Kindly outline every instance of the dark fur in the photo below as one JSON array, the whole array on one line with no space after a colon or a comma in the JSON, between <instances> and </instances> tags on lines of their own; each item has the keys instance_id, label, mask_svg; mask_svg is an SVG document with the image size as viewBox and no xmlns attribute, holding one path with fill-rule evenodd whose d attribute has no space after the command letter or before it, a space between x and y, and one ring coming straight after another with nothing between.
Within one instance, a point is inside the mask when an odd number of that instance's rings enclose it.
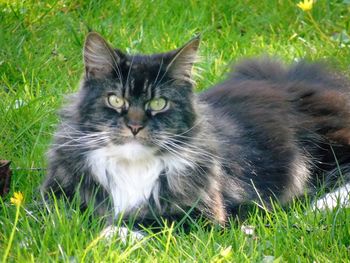
<instances>
[{"instance_id":1,"label":"dark fur","mask_svg":"<svg viewBox=\"0 0 350 263\"><path fill-rule=\"evenodd\" d=\"M292 165L299 158L305 161L310 171L310 177L302 191L314 191L319 182L325 179L334 181L337 171L339 176L336 159L344 172L349 169L350 157L350 108L349 85L347 80L331 73L319 64L309 64L302 62L288 68L277 62L266 59L246 61L237 66L230 79L200 95L202 99L211 105L216 116L227 116L224 120L225 124L229 123L233 126L239 126L242 132L237 135L232 133L229 129L222 130L220 136L228 138L230 142L223 152L226 160L233 164L227 169L227 173L244 182L245 192L248 196L247 200L256 199L257 193L250 182L251 179L266 205L270 196L276 196L279 200L287 191L292 190L292 196L302 194L295 191L291 183L296 175ZM224 192L227 197L227 206L235 210L237 203L229 198L232 189L230 185ZM222 119L214 118L216 128L221 126ZM287 197L285 203L291 200Z\"/></svg>"},{"instance_id":2,"label":"dark fur","mask_svg":"<svg viewBox=\"0 0 350 263\"><path fill-rule=\"evenodd\" d=\"M175 142L183 149L193 144L193 158L196 166L187 168L185 176L175 176L163 170L159 177L159 201L152 194L147 202L134 209L142 219L154 216L176 217L196 205L194 211L222 224L243 205L255 202L268 208L272 199L285 204L306 192L314 192L318 181L327 181L329 188L336 182L340 174L336 161L345 173L350 169L350 111L349 82L344 78L330 72L321 65L301 62L287 68L280 63L269 59L248 60L238 64L226 81L200 94L193 94L189 73L198 44L196 40L181 49L167 53L149 56L138 56L124 55L120 50L114 50L114 67L89 68L89 57L85 57L86 72L80 91L71 98L72 102L62 113L62 124L57 131L54 144L49 154L48 174L42 188L45 193L52 191L56 194L65 193L69 198L79 190L83 206L94 203L99 214L106 214L111 209L108 191L101 186L86 166L85 153L102 146L79 142L79 133L95 133L107 128L116 130L116 136L110 139L117 145L123 144L123 137L118 137L118 131L128 120L136 118L130 113L119 113L106 107L103 99L108 92L115 91L129 98L134 105L139 105L159 92L173 103L168 111L152 117L145 111L140 119L151 137L158 132L166 131L175 135L186 134ZM143 85L146 78L153 81L162 76L160 83L152 87L151 91L143 92ZM128 74L134 81L134 88L128 91L126 81ZM121 91L115 84L121 81L120 74L125 78ZM157 155L166 154L167 149L159 147ZM144 139L145 146L153 143L150 139Z\"/></svg>"}]
</instances>

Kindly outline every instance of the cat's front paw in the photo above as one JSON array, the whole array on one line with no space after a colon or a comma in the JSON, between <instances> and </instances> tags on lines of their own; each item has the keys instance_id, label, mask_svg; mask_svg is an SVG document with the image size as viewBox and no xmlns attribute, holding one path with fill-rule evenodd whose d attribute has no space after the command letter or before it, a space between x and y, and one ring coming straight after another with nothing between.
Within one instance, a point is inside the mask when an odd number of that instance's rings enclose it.
<instances>
[{"instance_id":1,"label":"cat's front paw","mask_svg":"<svg viewBox=\"0 0 350 263\"><path fill-rule=\"evenodd\" d=\"M131 230L125 227L120 227L111 225L102 230L100 234L100 239L104 239L109 241L112 240L116 235L118 239L120 239L125 245L128 241L133 243L141 240L147 235L144 232L140 231Z\"/></svg>"}]
</instances>

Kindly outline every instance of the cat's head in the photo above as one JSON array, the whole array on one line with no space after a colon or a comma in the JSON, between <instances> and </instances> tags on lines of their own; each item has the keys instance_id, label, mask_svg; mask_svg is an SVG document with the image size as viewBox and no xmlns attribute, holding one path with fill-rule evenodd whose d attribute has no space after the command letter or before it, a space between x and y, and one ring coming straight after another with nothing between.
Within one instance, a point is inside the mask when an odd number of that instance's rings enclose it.
<instances>
[{"instance_id":1,"label":"cat's head","mask_svg":"<svg viewBox=\"0 0 350 263\"><path fill-rule=\"evenodd\" d=\"M102 131L108 134L109 138L114 144L121 145L132 141L136 141L146 145L160 144L172 136L189 133L194 125L196 119L193 102L193 83L191 73L192 67L195 60L200 38L195 38L180 48L169 52L151 55L134 55L126 54L118 49L113 49L98 33L90 33L86 38L84 50L85 73L79 95L79 101L77 109L78 122L84 130Z\"/></svg>"}]
</instances>

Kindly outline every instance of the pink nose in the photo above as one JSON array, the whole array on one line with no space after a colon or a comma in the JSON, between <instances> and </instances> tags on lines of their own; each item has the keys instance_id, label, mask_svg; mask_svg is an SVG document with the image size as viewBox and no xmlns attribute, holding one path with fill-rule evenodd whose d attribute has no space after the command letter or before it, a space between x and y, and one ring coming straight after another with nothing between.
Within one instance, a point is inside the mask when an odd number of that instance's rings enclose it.
<instances>
[{"instance_id":1,"label":"pink nose","mask_svg":"<svg viewBox=\"0 0 350 263\"><path fill-rule=\"evenodd\" d=\"M139 131L143 128L143 126L139 124L127 124L127 127L130 129L134 136L136 136Z\"/></svg>"}]
</instances>

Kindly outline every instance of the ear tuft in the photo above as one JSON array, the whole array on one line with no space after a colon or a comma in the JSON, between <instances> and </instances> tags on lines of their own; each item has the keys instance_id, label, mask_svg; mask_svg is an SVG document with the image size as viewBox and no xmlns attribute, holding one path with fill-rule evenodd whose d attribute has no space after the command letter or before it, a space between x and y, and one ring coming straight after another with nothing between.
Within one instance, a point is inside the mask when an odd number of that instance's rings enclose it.
<instances>
[{"instance_id":1,"label":"ear tuft","mask_svg":"<svg viewBox=\"0 0 350 263\"><path fill-rule=\"evenodd\" d=\"M84 49L83 54L84 52L84 60L86 72L86 76L89 77L101 78L105 77L113 72L113 71L120 59L114 51L107 42L107 41L102 38L98 33L92 32L87 35L85 42Z\"/></svg>"},{"instance_id":2,"label":"ear tuft","mask_svg":"<svg viewBox=\"0 0 350 263\"><path fill-rule=\"evenodd\" d=\"M192 73L193 64L198 61L198 49L200 42L200 38L201 37L197 36L192 39L182 47L178 49L170 62L167 69L171 77L177 80L182 81L189 82L193 84Z\"/></svg>"}]
</instances>

